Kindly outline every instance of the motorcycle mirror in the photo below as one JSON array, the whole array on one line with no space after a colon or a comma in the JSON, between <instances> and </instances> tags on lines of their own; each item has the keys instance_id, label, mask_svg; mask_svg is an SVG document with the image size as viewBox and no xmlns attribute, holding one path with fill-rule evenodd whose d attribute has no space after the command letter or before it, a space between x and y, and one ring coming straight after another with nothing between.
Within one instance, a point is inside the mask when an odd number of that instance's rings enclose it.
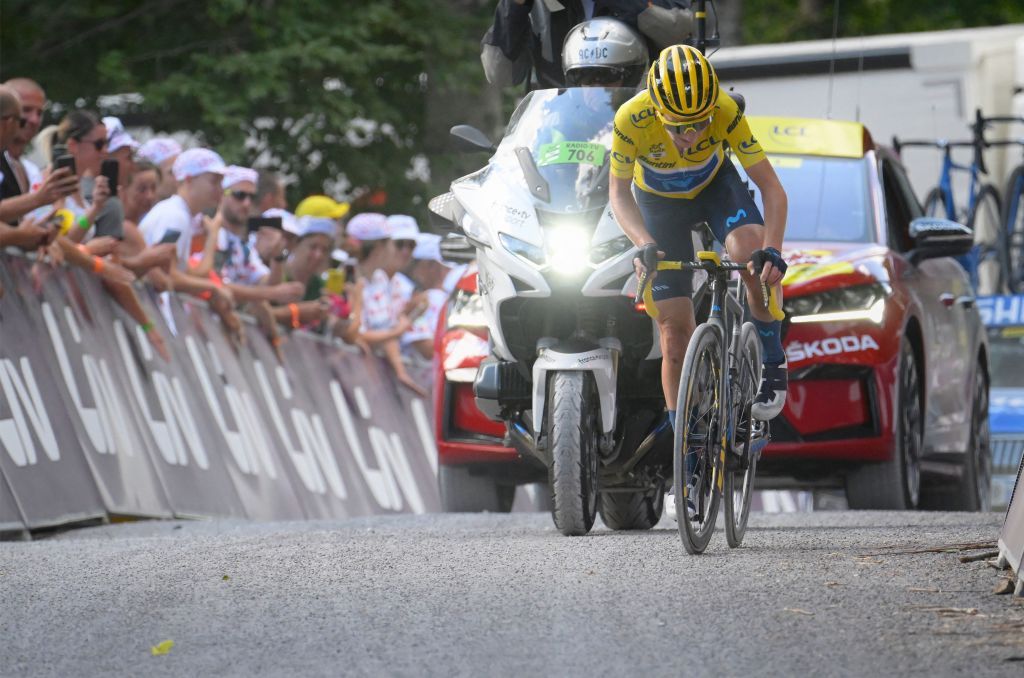
<instances>
[{"instance_id":1,"label":"motorcycle mirror","mask_svg":"<svg viewBox=\"0 0 1024 678\"><path fill-rule=\"evenodd\" d=\"M455 150L462 152L476 152L480 151L493 153L497 148L484 133L470 125L457 125L451 128L450 133L455 139L453 143Z\"/></svg>"}]
</instances>

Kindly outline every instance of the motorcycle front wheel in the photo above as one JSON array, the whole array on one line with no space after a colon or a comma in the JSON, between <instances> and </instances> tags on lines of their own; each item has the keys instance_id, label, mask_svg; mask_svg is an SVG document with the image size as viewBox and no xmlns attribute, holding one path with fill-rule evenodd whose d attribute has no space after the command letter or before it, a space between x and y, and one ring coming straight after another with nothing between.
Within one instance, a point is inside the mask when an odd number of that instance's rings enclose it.
<instances>
[{"instance_id":1,"label":"motorcycle front wheel","mask_svg":"<svg viewBox=\"0 0 1024 678\"><path fill-rule=\"evenodd\" d=\"M588 372L564 371L551 374L548 386L548 410L546 418L546 436L552 459L549 476L552 493L552 513L555 525L562 534L569 536L586 535L592 528L597 511L598 489L598 419L599 403L593 376Z\"/></svg>"}]
</instances>

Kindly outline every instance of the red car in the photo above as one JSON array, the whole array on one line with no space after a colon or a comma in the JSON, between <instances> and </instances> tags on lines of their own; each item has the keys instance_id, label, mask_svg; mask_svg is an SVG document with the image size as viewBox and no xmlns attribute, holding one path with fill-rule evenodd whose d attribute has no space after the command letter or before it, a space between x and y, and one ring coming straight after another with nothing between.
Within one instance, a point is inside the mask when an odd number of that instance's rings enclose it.
<instances>
[{"instance_id":1,"label":"red car","mask_svg":"<svg viewBox=\"0 0 1024 678\"><path fill-rule=\"evenodd\" d=\"M770 487L843 487L851 508L908 509L920 507L972 510L988 509L991 468L988 427L988 354L986 334L967 275L952 256L965 253L973 241L969 230L952 222L926 219L896 155L874 145L868 132L859 123L751 117L751 127L771 159L790 199L784 257L790 266L784 281L784 342L791 384L786 409L771 424L772 439L758 467L759 481Z\"/></svg>"},{"instance_id":2,"label":"red car","mask_svg":"<svg viewBox=\"0 0 1024 678\"><path fill-rule=\"evenodd\" d=\"M506 444L505 424L488 419L475 405L473 391L473 383L479 364L489 354L487 330L477 289L476 266L472 266L460 281L442 312L435 341L435 427L439 460L439 479L442 508L448 512L507 512L511 510L517 485L547 481L547 471L541 462L530 456L524 456Z\"/></svg>"}]
</instances>

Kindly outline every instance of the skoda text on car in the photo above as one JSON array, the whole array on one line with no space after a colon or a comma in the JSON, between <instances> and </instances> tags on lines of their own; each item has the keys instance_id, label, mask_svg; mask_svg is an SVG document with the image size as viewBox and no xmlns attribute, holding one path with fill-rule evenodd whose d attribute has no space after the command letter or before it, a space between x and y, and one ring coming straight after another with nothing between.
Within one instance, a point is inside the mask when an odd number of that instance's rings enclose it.
<instances>
[{"instance_id":1,"label":"skoda text on car","mask_svg":"<svg viewBox=\"0 0 1024 678\"><path fill-rule=\"evenodd\" d=\"M1005 508L1009 502L1024 452L1024 361L1020 360L1024 352L1024 295L981 297L978 303L980 314L987 329L989 342L991 384L989 417L992 439L993 476L992 501L993 508Z\"/></svg>"},{"instance_id":2,"label":"skoda text on car","mask_svg":"<svg viewBox=\"0 0 1024 678\"><path fill-rule=\"evenodd\" d=\"M925 218L897 156L875 145L864 126L850 122L750 117L751 127L773 164L790 198L784 256L790 266L784 281L786 319L783 328L790 378L788 402L782 414L772 422L772 442L765 452L758 477L773 487L844 487L851 508L904 508L927 507L975 510L988 507L991 461L988 439L988 347L968 277L952 257L971 247L971 232L954 222Z\"/></svg>"}]
</instances>

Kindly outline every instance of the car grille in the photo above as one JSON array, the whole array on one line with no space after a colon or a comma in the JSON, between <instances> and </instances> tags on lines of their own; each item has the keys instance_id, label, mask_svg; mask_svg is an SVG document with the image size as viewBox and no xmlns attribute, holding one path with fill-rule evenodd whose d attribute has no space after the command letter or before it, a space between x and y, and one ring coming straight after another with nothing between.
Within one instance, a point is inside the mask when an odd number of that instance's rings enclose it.
<instances>
[{"instance_id":1,"label":"car grille","mask_svg":"<svg viewBox=\"0 0 1024 678\"><path fill-rule=\"evenodd\" d=\"M1016 475L1024 450L1024 436L1016 435L1012 436L993 436L991 441L993 470L993 474Z\"/></svg>"}]
</instances>

